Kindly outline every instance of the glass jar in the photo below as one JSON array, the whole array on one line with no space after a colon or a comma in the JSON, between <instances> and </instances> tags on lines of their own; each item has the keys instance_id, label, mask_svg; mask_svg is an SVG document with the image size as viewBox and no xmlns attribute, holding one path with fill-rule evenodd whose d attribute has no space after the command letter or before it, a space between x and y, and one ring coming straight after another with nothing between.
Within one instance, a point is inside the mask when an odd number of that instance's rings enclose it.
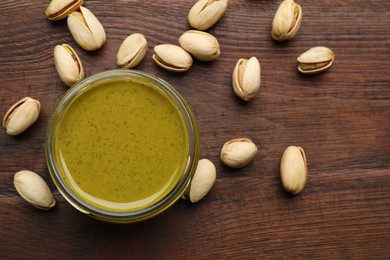
<instances>
[{"instance_id":1,"label":"glass jar","mask_svg":"<svg viewBox=\"0 0 390 260\"><path fill-rule=\"evenodd\" d=\"M100 220L117 223L131 223L145 220L155 216L167 209L182 196L188 187L197 165L199 152L199 139L195 120L189 107L181 95L166 81L141 71L131 70L109 70L86 78L68 90L59 102L50 120L46 137L46 159L50 174L56 186L65 199L78 210Z\"/></svg>"}]
</instances>

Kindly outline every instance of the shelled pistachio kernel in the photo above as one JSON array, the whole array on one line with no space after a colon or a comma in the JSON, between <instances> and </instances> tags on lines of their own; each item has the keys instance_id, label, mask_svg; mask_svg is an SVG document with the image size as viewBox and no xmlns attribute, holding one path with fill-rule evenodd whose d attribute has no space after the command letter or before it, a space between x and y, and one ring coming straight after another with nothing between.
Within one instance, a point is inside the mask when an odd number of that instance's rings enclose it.
<instances>
[{"instance_id":1,"label":"shelled pistachio kernel","mask_svg":"<svg viewBox=\"0 0 390 260\"><path fill-rule=\"evenodd\" d=\"M256 57L251 57L249 60L245 59L239 59L234 69L232 76L232 82L234 91L237 96L246 101L250 101L256 94L260 87L261 81L261 70L260 63Z\"/></svg>"},{"instance_id":2,"label":"shelled pistachio kernel","mask_svg":"<svg viewBox=\"0 0 390 260\"><path fill-rule=\"evenodd\" d=\"M55 206L56 202L46 182L37 174L31 171L25 170L17 172L14 176L14 185L17 191L23 199L25 199L28 203L37 208L44 210L48 210L54 206Z\"/></svg>"},{"instance_id":3,"label":"shelled pistachio kernel","mask_svg":"<svg viewBox=\"0 0 390 260\"><path fill-rule=\"evenodd\" d=\"M136 66L141 62L144 57L146 53L148 48L148 44L146 38L142 34L138 33L134 33L127 37L122 43L118 51L117 56L117 65L122 68L127 69L132 68Z\"/></svg>"},{"instance_id":4,"label":"shelled pistachio kernel","mask_svg":"<svg viewBox=\"0 0 390 260\"><path fill-rule=\"evenodd\" d=\"M7 112L4 117L2 122L3 126L6 130L7 134L12 135L17 135L22 133L34 123L37 119L39 115L40 111L40 102L37 100L29 97L25 97L14 104Z\"/></svg>"},{"instance_id":5,"label":"shelled pistachio kernel","mask_svg":"<svg viewBox=\"0 0 390 260\"><path fill-rule=\"evenodd\" d=\"M237 138L226 142L223 146L221 150L220 158L223 163L228 166L234 168L240 168L244 167L250 163L256 155L258 150L255 144L250 139L246 138Z\"/></svg>"},{"instance_id":6,"label":"shelled pistachio kernel","mask_svg":"<svg viewBox=\"0 0 390 260\"><path fill-rule=\"evenodd\" d=\"M75 11L68 15L67 21L68 27L72 35L77 43L84 49L88 51L92 51L100 48L106 41L106 36L105 31L102 25L93 13L88 9L84 7L80 6L80 11Z\"/></svg>"},{"instance_id":7,"label":"shelled pistachio kernel","mask_svg":"<svg viewBox=\"0 0 390 260\"><path fill-rule=\"evenodd\" d=\"M284 152L281 160L280 169L280 174L282 183L285 190L295 195L301 192L305 186L307 179L308 171L305 153L301 147L293 146L289 146Z\"/></svg>"},{"instance_id":8,"label":"shelled pistachio kernel","mask_svg":"<svg viewBox=\"0 0 390 260\"><path fill-rule=\"evenodd\" d=\"M161 44L154 47L154 53L152 57L153 61L159 66L169 71L176 72L184 72L189 70L192 65L193 61L191 55L182 48L178 46L171 44Z\"/></svg>"},{"instance_id":9,"label":"shelled pistachio kernel","mask_svg":"<svg viewBox=\"0 0 390 260\"><path fill-rule=\"evenodd\" d=\"M211 27L220 20L225 13L228 5L228 0L200 0L192 6L189 12L188 17L189 24L194 28L200 30L206 30Z\"/></svg>"},{"instance_id":10,"label":"shelled pistachio kernel","mask_svg":"<svg viewBox=\"0 0 390 260\"><path fill-rule=\"evenodd\" d=\"M54 48L54 56L55 66L58 73L60 77L64 84L70 87L79 81L84 78L84 71L82 63L78 55L70 45L66 44L58 45Z\"/></svg>"},{"instance_id":11,"label":"shelled pistachio kernel","mask_svg":"<svg viewBox=\"0 0 390 260\"><path fill-rule=\"evenodd\" d=\"M331 67L334 61L334 54L332 50L326 47L318 46L319 47L314 47L308 50L302 54L297 58L298 64L299 62L298 69L302 74L314 74L319 73Z\"/></svg>"},{"instance_id":12,"label":"shelled pistachio kernel","mask_svg":"<svg viewBox=\"0 0 390 260\"><path fill-rule=\"evenodd\" d=\"M302 19L302 9L300 5L294 2L294 0L284 0L280 5L273 19L272 25L272 29L271 34L272 38L278 41L282 41L289 40L295 37L299 30L301 25Z\"/></svg>"},{"instance_id":13,"label":"shelled pistachio kernel","mask_svg":"<svg viewBox=\"0 0 390 260\"><path fill-rule=\"evenodd\" d=\"M51 1L46 10L46 16L47 16L49 20L57 21L65 18L72 12L78 10L83 3L83 0L51 0Z\"/></svg>"}]
</instances>

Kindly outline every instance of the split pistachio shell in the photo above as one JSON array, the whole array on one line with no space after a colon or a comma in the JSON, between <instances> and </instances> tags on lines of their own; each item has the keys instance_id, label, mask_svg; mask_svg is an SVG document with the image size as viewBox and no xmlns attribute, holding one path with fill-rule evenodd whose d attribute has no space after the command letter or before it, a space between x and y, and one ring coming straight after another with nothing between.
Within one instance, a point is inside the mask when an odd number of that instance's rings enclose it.
<instances>
[{"instance_id":1,"label":"split pistachio shell","mask_svg":"<svg viewBox=\"0 0 390 260\"><path fill-rule=\"evenodd\" d=\"M95 50L99 48L105 43L106 39L106 35L104 29L102 25L92 12L88 9L81 6L80 11L75 11L68 15L67 23L70 31L75 40L82 48L86 50L91 51Z\"/></svg>"},{"instance_id":2,"label":"split pistachio shell","mask_svg":"<svg viewBox=\"0 0 390 260\"><path fill-rule=\"evenodd\" d=\"M239 59L234 69L232 76L232 81L233 87L235 94L241 98L246 101L250 101L256 94L260 87L261 79L261 75L260 77L261 72L260 63L256 57L251 57L249 60L245 59Z\"/></svg>"},{"instance_id":3,"label":"split pistachio shell","mask_svg":"<svg viewBox=\"0 0 390 260\"><path fill-rule=\"evenodd\" d=\"M144 57L146 53L148 48L148 44L146 39L143 35L138 33L134 33L129 36L124 40L119 49L117 55L117 65L122 68L127 69L132 68L136 66L141 62Z\"/></svg>"},{"instance_id":4,"label":"split pistachio shell","mask_svg":"<svg viewBox=\"0 0 390 260\"><path fill-rule=\"evenodd\" d=\"M39 115L40 111L40 101L36 100L29 97L25 97L14 104L7 112L3 119L3 126L6 130L7 134L12 135L18 135L24 131L34 123L37 119Z\"/></svg>"},{"instance_id":5,"label":"split pistachio shell","mask_svg":"<svg viewBox=\"0 0 390 260\"><path fill-rule=\"evenodd\" d=\"M58 45L54 48L54 56L55 66L58 73L60 77L64 84L70 87L83 78L84 78L84 71L83 66L79 57L70 45L66 44Z\"/></svg>"},{"instance_id":6,"label":"split pistachio shell","mask_svg":"<svg viewBox=\"0 0 390 260\"><path fill-rule=\"evenodd\" d=\"M302 10L300 5L294 2L294 0L284 0L280 5L274 17L272 25L272 33L271 31L272 38L278 41L282 41L289 40L295 37L299 30L301 24L302 18Z\"/></svg>"},{"instance_id":7,"label":"split pistachio shell","mask_svg":"<svg viewBox=\"0 0 390 260\"><path fill-rule=\"evenodd\" d=\"M17 172L14 176L14 185L17 191L23 199L25 199L28 203L37 208L44 210L48 210L54 206L55 206L56 202L46 182L37 174L31 171L25 170Z\"/></svg>"},{"instance_id":8,"label":"split pistachio shell","mask_svg":"<svg viewBox=\"0 0 390 260\"><path fill-rule=\"evenodd\" d=\"M189 24L194 28L200 30L206 30L211 27L217 22L219 21L226 11L228 4L228 0L200 0L194 4L189 13L188 18Z\"/></svg>"},{"instance_id":9,"label":"split pistachio shell","mask_svg":"<svg viewBox=\"0 0 390 260\"><path fill-rule=\"evenodd\" d=\"M282 183L285 190L295 195L302 191L305 186L307 179L308 172L306 158L304 150L300 147L294 146L289 146L285 151L282 157L280 167L280 174Z\"/></svg>"},{"instance_id":10,"label":"split pistachio shell","mask_svg":"<svg viewBox=\"0 0 390 260\"><path fill-rule=\"evenodd\" d=\"M249 164L253 159L257 153L257 148L255 144L251 140L247 138L240 138L227 141L222 148L220 158L223 163L228 166L234 168L241 168Z\"/></svg>"},{"instance_id":11,"label":"split pistachio shell","mask_svg":"<svg viewBox=\"0 0 390 260\"><path fill-rule=\"evenodd\" d=\"M334 60L334 55L333 51L326 47L318 46L320 47L314 47L308 50L302 54L297 58L299 64L298 69L301 73L306 74L313 74L321 72L329 68L333 64Z\"/></svg>"},{"instance_id":12,"label":"split pistachio shell","mask_svg":"<svg viewBox=\"0 0 390 260\"><path fill-rule=\"evenodd\" d=\"M193 61L191 55L182 48L178 46L170 44L161 44L154 47L154 53L152 57L153 61L159 66L169 71L176 72L184 72L190 69L192 65Z\"/></svg>"},{"instance_id":13,"label":"split pistachio shell","mask_svg":"<svg viewBox=\"0 0 390 260\"><path fill-rule=\"evenodd\" d=\"M210 160L206 159L201 159L198 163L197 168L191 182L189 190L188 197L192 203L195 203L202 199L211 189L216 179L216 169L214 165Z\"/></svg>"},{"instance_id":14,"label":"split pistachio shell","mask_svg":"<svg viewBox=\"0 0 390 260\"><path fill-rule=\"evenodd\" d=\"M179 38L179 43L181 47L187 51L193 56L198 59L204 61L210 61L214 60L218 58L220 54L220 47L218 42L216 38L212 35L208 33L201 31L194 30L190 30L183 33Z\"/></svg>"},{"instance_id":15,"label":"split pistachio shell","mask_svg":"<svg viewBox=\"0 0 390 260\"><path fill-rule=\"evenodd\" d=\"M78 10L83 3L83 0L51 0L50 4L49 5L46 10L46 16L47 16L49 20L57 21L65 18L72 12Z\"/></svg>"}]
</instances>

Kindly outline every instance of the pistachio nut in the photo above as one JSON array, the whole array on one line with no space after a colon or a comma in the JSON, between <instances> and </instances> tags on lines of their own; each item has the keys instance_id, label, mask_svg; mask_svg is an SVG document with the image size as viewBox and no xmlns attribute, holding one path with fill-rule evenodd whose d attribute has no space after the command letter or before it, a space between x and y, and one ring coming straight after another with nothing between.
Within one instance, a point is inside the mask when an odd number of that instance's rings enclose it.
<instances>
[{"instance_id":1,"label":"pistachio nut","mask_svg":"<svg viewBox=\"0 0 390 260\"><path fill-rule=\"evenodd\" d=\"M7 134L12 135L18 135L24 131L34 123L37 119L39 115L40 111L40 101L36 100L29 97L25 97L17 102L8 110L3 119L3 126L6 130Z\"/></svg>"},{"instance_id":2,"label":"pistachio nut","mask_svg":"<svg viewBox=\"0 0 390 260\"><path fill-rule=\"evenodd\" d=\"M302 191L306 183L307 179L308 172L305 153L301 147L293 146L289 146L284 152L281 160L280 169L280 174L282 183L285 190L295 195Z\"/></svg>"},{"instance_id":3,"label":"pistachio nut","mask_svg":"<svg viewBox=\"0 0 390 260\"><path fill-rule=\"evenodd\" d=\"M201 159L198 163L197 168L191 181L187 195L187 196L192 203L195 203L202 199L211 189L216 179L216 169L214 165L210 160L206 159Z\"/></svg>"},{"instance_id":4,"label":"pistachio nut","mask_svg":"<svg viewBox=\"0 0 390 260\"><path fill-rule=\"evenodd\" d=\"M282 41L289 40L295 37L299 30L301 24L302 18L302 10L300 5L294 2L294 0L284 0L280 5L273 19L272 26L272 33L271 31L272 38L278 41Z\"/></svg>"},{"instance_id":5,"label":"pistachio nut","mask_svg":"<svg viewBox=\"0 0 390 260\"><path fill-rule=\"evenodd\" d=\"M92 12L88 9L84 7L80 6L80 11L75 11L68 15L67 21L68 27L72 35L77 43L84 49L88 51L92 51L98 49L104 44L106 40L106 36L105 31L102 25Z\"/></svg>"},{"instance_id":6,"label":"pistachio nut","mask_svg":"<svg viewBox=\"0 0 390 260\"><path fill-rule=\"evenodd\" d=\"M79 57L70 45L66 44L58 45L54 48L54 56L55 66L58 73L60 77L64 84L70 87L80 80L84 77L84 71L83 66Z\"/></svg>"},{"instance_id":7,"label":"pistachio nut","mask_svg":"<svg viewBox=\"0 0 390 260\"><path fill-rule=\"evenodd\" d=\"M250 139L246 138L237 138L226 142L223 146L221 151L220 158L223 163L228 166L234 168L241 168L247 165L252 161L256 154L258 150L256 146Z\"/></svg>"},{"instance_id":8,"label":"pistachio nut","mask_svg":"<svg viewBox=\"0 0 390 260\"><path fill-rule=\"evenodd\" d=\"M46 10L46 16L47 16L49 20L57 21L65 18L72 12L78 10L83 3L83 0L51 0L51 1Z\"/></svg>"},{"instance_id":9,"label":"pistachio nut","mask_svg":"<svg viewBox=\"0 0 390 260\"><path fill-rule=\"evenodd\" d=\"M261 72L260 63L256 57L251 57L249 60L245 59L239 59L234 69L232 76L232 81L233 87L235 94L241 98L246 101L250 101L256 94L260 87L261 79Z\"/></svg>"},{"instance_id":10,"label":"pistachio nut","mask_svg":"<svg viewBox=\"0 0 390 260\"><path fill-rule=\"evenodd\" d=\"M129 36L124 40L119 49L117 55L117 65L124 69L128 69L137 66L141 62L144 57L146 53L148 48L148 44L146 38L142 34L138 33L134 33Z\"/></svg>"},{"instance_id":11,"label":"pistachio nut","mask_svg":"<svg viewBox=\"0 0 390 260\"><path fill-rule=\"evenodd\" d=\"M214 60L218 58L220 54L220 47L218 42L216 38L212 35L208 33L202 31L192 30L188 30L182 34L179 38L179 43L181 47L187 51L193 56L198 59L204 61L210 61Z\"/></svg>"},{"instance_id":12,"label":"pistachio nut","mask_svg":"<svg viewBox=\"0 0 390 260\"><path fill-rule=\"evenodd\" d=\"M44 210L48 210L54 206L55 206L56 202L46 182L37 174L31 171L25 170L17 172L14 176L14 185L17 191L23 199L25 199L28 203L37 208Z\"/></svg>"},{"instance_id":13,"label":"pistachio nut","mask_svg":"<svg viewBox=\"0 0 390 260\"><path fill-rule=\"evenodd\" d=\"M320 47L314 47L308 50L302 54L297 58L299 64L298 69L301 73L306 74L313 74L321 72L329 68L333 64L334 60L334 55L333 51L326 47L318 46Z\"/></svg>"},{"instance_id":14,"label":"pistachio nut","mask_svg":"<svg viewBox=\"0 0 390 260\"><path fill-rule=\"evenodd\" d=\"M226 11L228 4L228 0L200 0L194 4L190 11L188 15L188 20L190 25L194 28L200 30L206 30L211 27L217 22L219 21Z\"/></svg>"},{"instance_id":15,"label":"pistachio nut","mask_svg":"<svg viewBox=\"0 0 390 260\"><path fill-rule=\"evenodd\" d=\"M152 57L153 61L159 66L169 71L176 72L184 72L189 70L192 65L193 61L191 55L182 48L176 45L170 44L161 44L154 47L154 53Z\"/></svg>"}]
</instances>

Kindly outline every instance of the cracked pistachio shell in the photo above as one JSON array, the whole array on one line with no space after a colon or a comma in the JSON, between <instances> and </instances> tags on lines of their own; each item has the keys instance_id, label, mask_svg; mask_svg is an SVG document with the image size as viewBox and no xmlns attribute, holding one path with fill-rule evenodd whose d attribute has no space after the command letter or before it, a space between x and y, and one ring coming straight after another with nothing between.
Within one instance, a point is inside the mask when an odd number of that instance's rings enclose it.
<instances>
[{"instance_id":1,"label":"cracked pistachio shell","mask_svg":"<svg viewBox=\"0 0 390 260\"><path fill-rule=\"evenodd\" d=\"M25 97L14 104L7 112L3 119L3 126L6 130L7 134L12 135L18 135L24 131L34 123L37 119L39 115L40 111L40 101L36 100L29 97Z\"/></svg>"},{"instance_id":2,"label":"cracked pistachio shell","mask_svg":"<svg viewBox=\"0 0 390 260\"><path fill-rule=\"evenodd\" d=\"M72 35L77 43L84 49L88 51L92 51L98 49L104 44L106 40L106 36L105 31L102 25L92 12L86 8L81 6L80 11L75 11L68 15L67 21L68 27Z\"/></svg>"},{"instance_id":3,"label":"cracked pistachio shell","mask_svg":"<svg viewBox=\"0 0 390 260\"><path fill-rule=\"evenodd\" d=\"M280 169L280 173L281 179L283 186L286 191L295 195L302 191L306 183L307 179L308 172L305 153L301 147L293 146L289 146L284 152L281 160Z\"/></svg>"},{"instance_id":4,"label":"cracked pistachio shell","mask_svg":"<svg viewBox=\"0 0 390 260\"><path fill-rule=\"evenodd\" d=\"M201 159L198 163L197 168L191 181L188 194L187 195L189 199L193 204L199 201L204 197L205 197L212 187L215 182L216 178L216 169L214 165L210 160L206 159Z\"/></svg>"},{"instance_id":5,"label":"cracked pistachio shell","mask_svg":"<svg viewBox=\"0 0 390 260\"><path fill-rule=\"evenodd\" d=\"M57 45L54 49L54 56L55 66L58 73L60 77L64 84L70 87L80 80L84 77L84 71L83 66L79 57L70 45L63 44L61 45Z\"/></svg>"},{"instance_id":6,"label":"cracked pistachio shell","mask_svg":"<svg viewBox=\"0 0 390 260\"><path fill-rule=\"evenodd\" d=\"M46 16L47 16L49 20L57 21L65 18L72 12L78 10L83 3L83 0L51 0L51 1L46 10Z\"/></svg>"},{"instance_id":7,"label":"cracked pistachio shell","mask_svg":"<svg viewBox=\"0 0 390 260\"><path fill-rule=\"evenodd\" d=\"M282 41L289 40L295 37L299 30L301 24L302 18L302 10L300 5L294 2L294 0L284 0L280 5L274 17L272 25L272 33L271 31L272 38L278 41Z\"/></svg>"},{"instance_id":8,"label":"cracked pistachio shell","mask_svg":"<svg viewBox=\"0 0 390 260\"><path fill-rule=\"evenodd\" d=\"M219 57L220 53L220 47L218 42L216 38L212 35L208 33L202 31L192 30L188 30L182 34L179 38L179 43L181 47L187 51L198 60L206 61L210 61L215 60Z\"/></svg>"},{"instance_id":9,"label":"cracked pistachio shell","mask_svg":"<svg viewBox=\"0 0 390 260\"><path fill-rule=\"evenodd\" d=\"M191 55L182 48L176 45L170 44L161 44L154 47L154 53L152 57L153 61L159 66L169 71L176 72L184 72L189 70L192 65L193 61Z\"/></svg>"},{"instance_id":10,"label":"cracked pistachio shell","mask_svg":"<svg viewBox=\"0 0 390 260\"><path fill-rule=\"evenodd\" d=\"M129 36L124 40L119 49L117 55L117 65L122 68L127 69L132 68L136 66L141 62L144 57L146 53L148 48L148 44L146 39L143 35L138 33L134 33Z\"/></svg>"},{"instance_id":11,"label":"cracked pistachio shell","mask_svg":"<svg viewBox=\"0 0 390 260\"><path fill-rule=\"evenodd\" d=\"M301 73L306 74L313 74L321 72L331 67L334 61L334 55L333 51L326 47L318 46L320 47L314 47L308 50L302 54L297 58L299 64L298 69Z\"/></svg>"},{"instance_id":12,"label":"cracked pistachio shell","mask_svg":"<svg viewBox=\"0 0 390 260\"><path fill-rule=\"evenodd\" d=\"M232 76L232 81L233 87L235 94L241 98L246 101L250 101L256 94L260 87L261 79L261 75L260 77L261 72L260 63L256 57L251 57L249 60L245 59L239 59L234 69Z\"/></svg>"},{"instance_id":13,"label":"cracked pistachio shell","mask_svg":"<svg viewBox=\"0 0 390 260\"><path fill-rule=\"evenodd\" d=\"M257 153L258 150L256 146L250 139L246 138L240 138L236 139L233 139L225 143L222 148L220 158L223 163L228 166L234 168L241 168L249 164L253 159Z\"/></svg>"},{"instance_id":14,"label":"cracked pistachio shell","mask_svg":"<svg viewBox=\"0 0 390 260\"><path fill-rule=\"evenodd\" d=\"M17 191L23 199L33 206L40 209L44 210L48 210L54 206L55 206L56 202L46 182L37 174L31 171L25 170L17 172L14 176L14 185Z\"/></svg>"},{"instance_id":15,"label":"cracked pistachio shell","mask_svg":"<svg viewBox=\"0 0 390 260\"><path fill-rule=\"evenodd\" d=\"M200 30L206 30L211 27L220 20L226 11L228 4L228 0L200 0L194 4L190 11L188 15L188 20L190 25L194 28Z\"/></svg>"}]
</instances>

